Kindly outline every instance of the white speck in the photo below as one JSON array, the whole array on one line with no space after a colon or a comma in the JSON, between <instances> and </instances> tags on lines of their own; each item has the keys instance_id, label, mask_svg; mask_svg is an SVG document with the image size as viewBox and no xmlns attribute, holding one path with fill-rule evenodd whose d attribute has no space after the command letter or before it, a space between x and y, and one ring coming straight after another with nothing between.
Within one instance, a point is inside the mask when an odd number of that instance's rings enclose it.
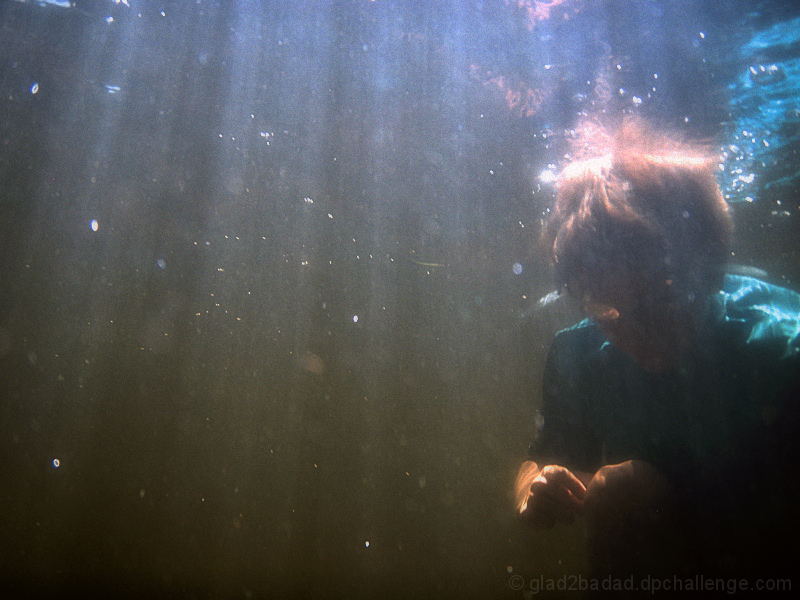
<instances>
[{"instance_id":1,"label":"white speck","mask_svg":"<svg viewBox=\"0 0 800 600\"><path fill-rule=\"evenodd\" d=\"M561 298L561 293L557 290L553 290L538 300L537 305L537 309L545 307L556 301Z\"/></svg>"},{"instance_id":2,"label":"white speck","mask_svg":"<svg viewBox=\"0 0 800 600\"><path fill-rule=\"evenodd\" d=\"M632 101L634 105L638 106L642 104L642 99L636 96L633 96Z\"/></svg>"},{"instance_id":3,"label":"white speck","mask_svg":"<svg viewBox=\"0 0 800 600\"><path fill-rule=\"evenodd\" d=\"M509 574L513 573L513 566L507 566L507 571Z\"/></svg>"},{"instance_id":4,"label":"white speck","mask_svg":"<svg viewBox=\"0 0 800 600\"><path fill-rule=\"evenodd\" d=\"M54 467L55 468L59 468L60 464L60 460L56 458L57 459L53 459L52 463Z\"/></svg>"},{"instance_id":5,"label":"white speck","mask_svg":"<svg viewBox=\"0 0 800 600\"><path fill-rule=\"evenodd\" d=\"M523 267L520 263L516 262L515 262L512 267L512 271L513 271L515 275L519 275L523 272Z\"/></svg>"},{"instance_id":6,"label":"white speck","mask_svg":"<svg viewBox=\"0 0 800 600\"><path fill-rule=\"evenodd\" d=\"M353 322L356 323L358 322L358 315L354 315L353 318Z\"/></svg>"},{"instance_id":7,"label":"white speck","mask_svg":"<svg viewBox=\"0 0 800 600\"><path fill-rule=\"evenodd\" d=\"M98 221L96 219L92 219L90 223L90 228L91 226L92 231L98 231L99 225Z\"/></svg>"},{"instance_id":8,"label":"white speck","mask_svg":"<svg viewBox=\"0 0 800 600\"><path fill-rule=\"evenodd\" d=\"M38 83L34 83L31 87L30 91L32 94L36 94L37 93L39 89L39 85Z\"/></svg>"},{"instance_id":9,"label":"white speck","mask_svg":"<svg viewBox=\"0 0 800 600\"><path fill-rule=\"evenodd\" d=\"M749 184L753 183L756 174L752 173L751 174L744 176L746 175L739 175L738 179L744 183Z\"/></svg>"},{"instance_id":10,"label":"white speck","mask_svg":"<svg viewBox=\"0 0 800 600\"><path fill-rule=\"evenodd\" d=\"M304 200L305 203L308 204L312 204L314 203L313 199L309 197L305 197Z\"/></svg>"},{"instance_id":11,"label":"white speck","mask_svg":"<svg viewBox=\"0 0 800 600\"><path fill-rule=\"evenodd\" d=\"M546 184L554 183L557 179L556 175L553 169L548 168L541 172L538 177L539 181Z\"/></svg>"},{"instance_id":12,"label":"white speck","mask_svg":"<svg viewBox=\"0 0 800 600\"><path fill-rule=\"evenodd\" d=\"M109 16L104 20L109 24L113 23L114 20L112 16Z\"/></svg>"},{"instance_id":13,"label":"white speck","mask_svg":"<svg viewBox=\"0 0 800 600\"><path fill-rule=\"evenodd\" d=\"M367 547L368 548L370 544L370 542L369 541L365 541L365 547Z\"/></svg>"},{"instance_id":14,"label":"white speck","mask_svg":"<svg viewBox=\"0 0 800 600\"><path fill-rule=\"evenodd\" d=\"M166 268L166 262L163 258L159 258L156 262L156 263L159 268L164 269Z\"/></svg>"},{"instance_id":15,"label":"white speck","mask_svg":"<svg viewBox=\"0 0 800 600\"><path fill-rule=\"evenodd\" d=\"M704 39L705 37L705 33L701 31L699 35L700 35L701 39Z\"/></svg>"}]
</instances>

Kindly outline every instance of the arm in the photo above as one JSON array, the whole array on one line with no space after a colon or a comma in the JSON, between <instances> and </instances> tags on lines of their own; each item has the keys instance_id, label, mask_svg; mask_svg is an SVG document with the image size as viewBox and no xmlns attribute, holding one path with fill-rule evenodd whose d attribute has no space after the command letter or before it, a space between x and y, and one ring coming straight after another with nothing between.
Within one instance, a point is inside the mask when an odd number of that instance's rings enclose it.
<instances>
[{"instance_id":1,"label":"arm","mask_svg":"<svg viewBox=\"0 0 800 600\"><path fill-rule=\"evenodd\" d=\"M591 470L600 466L600 449L595 432L587 419L587 400L594 392L594 380L586 369L587 362L605 342L598 328L591 326L576 326L557 335L549 351L543 375L542 407L536 418L536 436L529 449L529 456L537 461L529 460L522 464L515 483L515 504L522 521L538 529L551 527L556 523L569 523L582 511L585 491L594 473L568 469L562 465L578 465Z\"/></svg>"}]
</instances>

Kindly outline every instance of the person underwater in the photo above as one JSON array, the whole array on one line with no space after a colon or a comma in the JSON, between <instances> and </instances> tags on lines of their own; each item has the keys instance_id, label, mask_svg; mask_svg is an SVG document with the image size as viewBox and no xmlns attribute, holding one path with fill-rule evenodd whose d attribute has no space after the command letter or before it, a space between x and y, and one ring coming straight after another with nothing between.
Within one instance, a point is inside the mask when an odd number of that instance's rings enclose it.
<instances>
[{"instance_id":1,"label":"person underwater","mask_svg":"<svg viewBox=\"0 0 800 600\"><path fill-rule=\"evenodd\" d=\"M557 285L579 304L587 318L555 336L545 365L542 404L536 419L536 434L515 483L516 505L522 522L539 530L585 517L588 558L592 574L786 574L794 565L793 546L800 528L797 508L800 377L800 295L754 278L724 273L733 242L733 222L714 175L719 160L705 147L655 132L640 120L627 120L613 132L586 126L580 139L580 154L558 176L555 206L542 232L543 245L553 260Z\"/></svg>"}]
</instances>

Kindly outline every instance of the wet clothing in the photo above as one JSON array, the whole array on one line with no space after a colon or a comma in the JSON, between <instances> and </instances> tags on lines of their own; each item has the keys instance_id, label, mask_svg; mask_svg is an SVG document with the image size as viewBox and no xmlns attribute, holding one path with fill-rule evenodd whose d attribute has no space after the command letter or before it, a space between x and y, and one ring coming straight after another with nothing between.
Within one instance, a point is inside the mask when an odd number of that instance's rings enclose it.
<instances>
[{"instance_id":1,"label":"wet clothing","mask_svg":"<svg viewBox=\"0 0 800 600\"><path fill-rule=\"evenodd\" d=\"M798 491L800 432L798 410L800 371L800 294L754 279L728 275L721 292L711 298L706 327L696 348L684 356L679 366L665 373L648 373L606 340L596 325L586 320L556 335L545 367L542 408L537 416L537 435L528 453L539 465L556 464L593 474L601 466L635 459L647 461L667 476L682 499L685 522L697 536L697 545L717 570L739 569L754 548L750 538L760 535L766 545L773 535L800 530L794 507Z\"/></svg>"}]
</instances>

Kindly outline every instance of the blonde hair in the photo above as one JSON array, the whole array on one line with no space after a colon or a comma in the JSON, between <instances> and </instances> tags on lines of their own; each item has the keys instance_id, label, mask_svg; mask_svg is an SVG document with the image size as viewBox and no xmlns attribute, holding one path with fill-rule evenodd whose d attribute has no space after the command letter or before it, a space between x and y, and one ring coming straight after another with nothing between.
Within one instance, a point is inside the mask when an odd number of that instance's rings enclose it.
<instances>
[{"instance_id":1,"label":"blonde hair","mask_svg":"<svg viewBox=\"0 0 800 600\"><path fill-rule=\"evenodd\" d=\"M687 293L710 293L721 286L723 268L732 245L733 224L715 177L716 158L705 145L685 142L664 133L655 132L640 120L628 120L613 134L597 126L585 126L578 137L578 158L564 168L558 178L555 208L543 231L542 239L555 264L559 284L597 281L605 268L616 267L680 282Z\"/></svg>"}]
</instances>

